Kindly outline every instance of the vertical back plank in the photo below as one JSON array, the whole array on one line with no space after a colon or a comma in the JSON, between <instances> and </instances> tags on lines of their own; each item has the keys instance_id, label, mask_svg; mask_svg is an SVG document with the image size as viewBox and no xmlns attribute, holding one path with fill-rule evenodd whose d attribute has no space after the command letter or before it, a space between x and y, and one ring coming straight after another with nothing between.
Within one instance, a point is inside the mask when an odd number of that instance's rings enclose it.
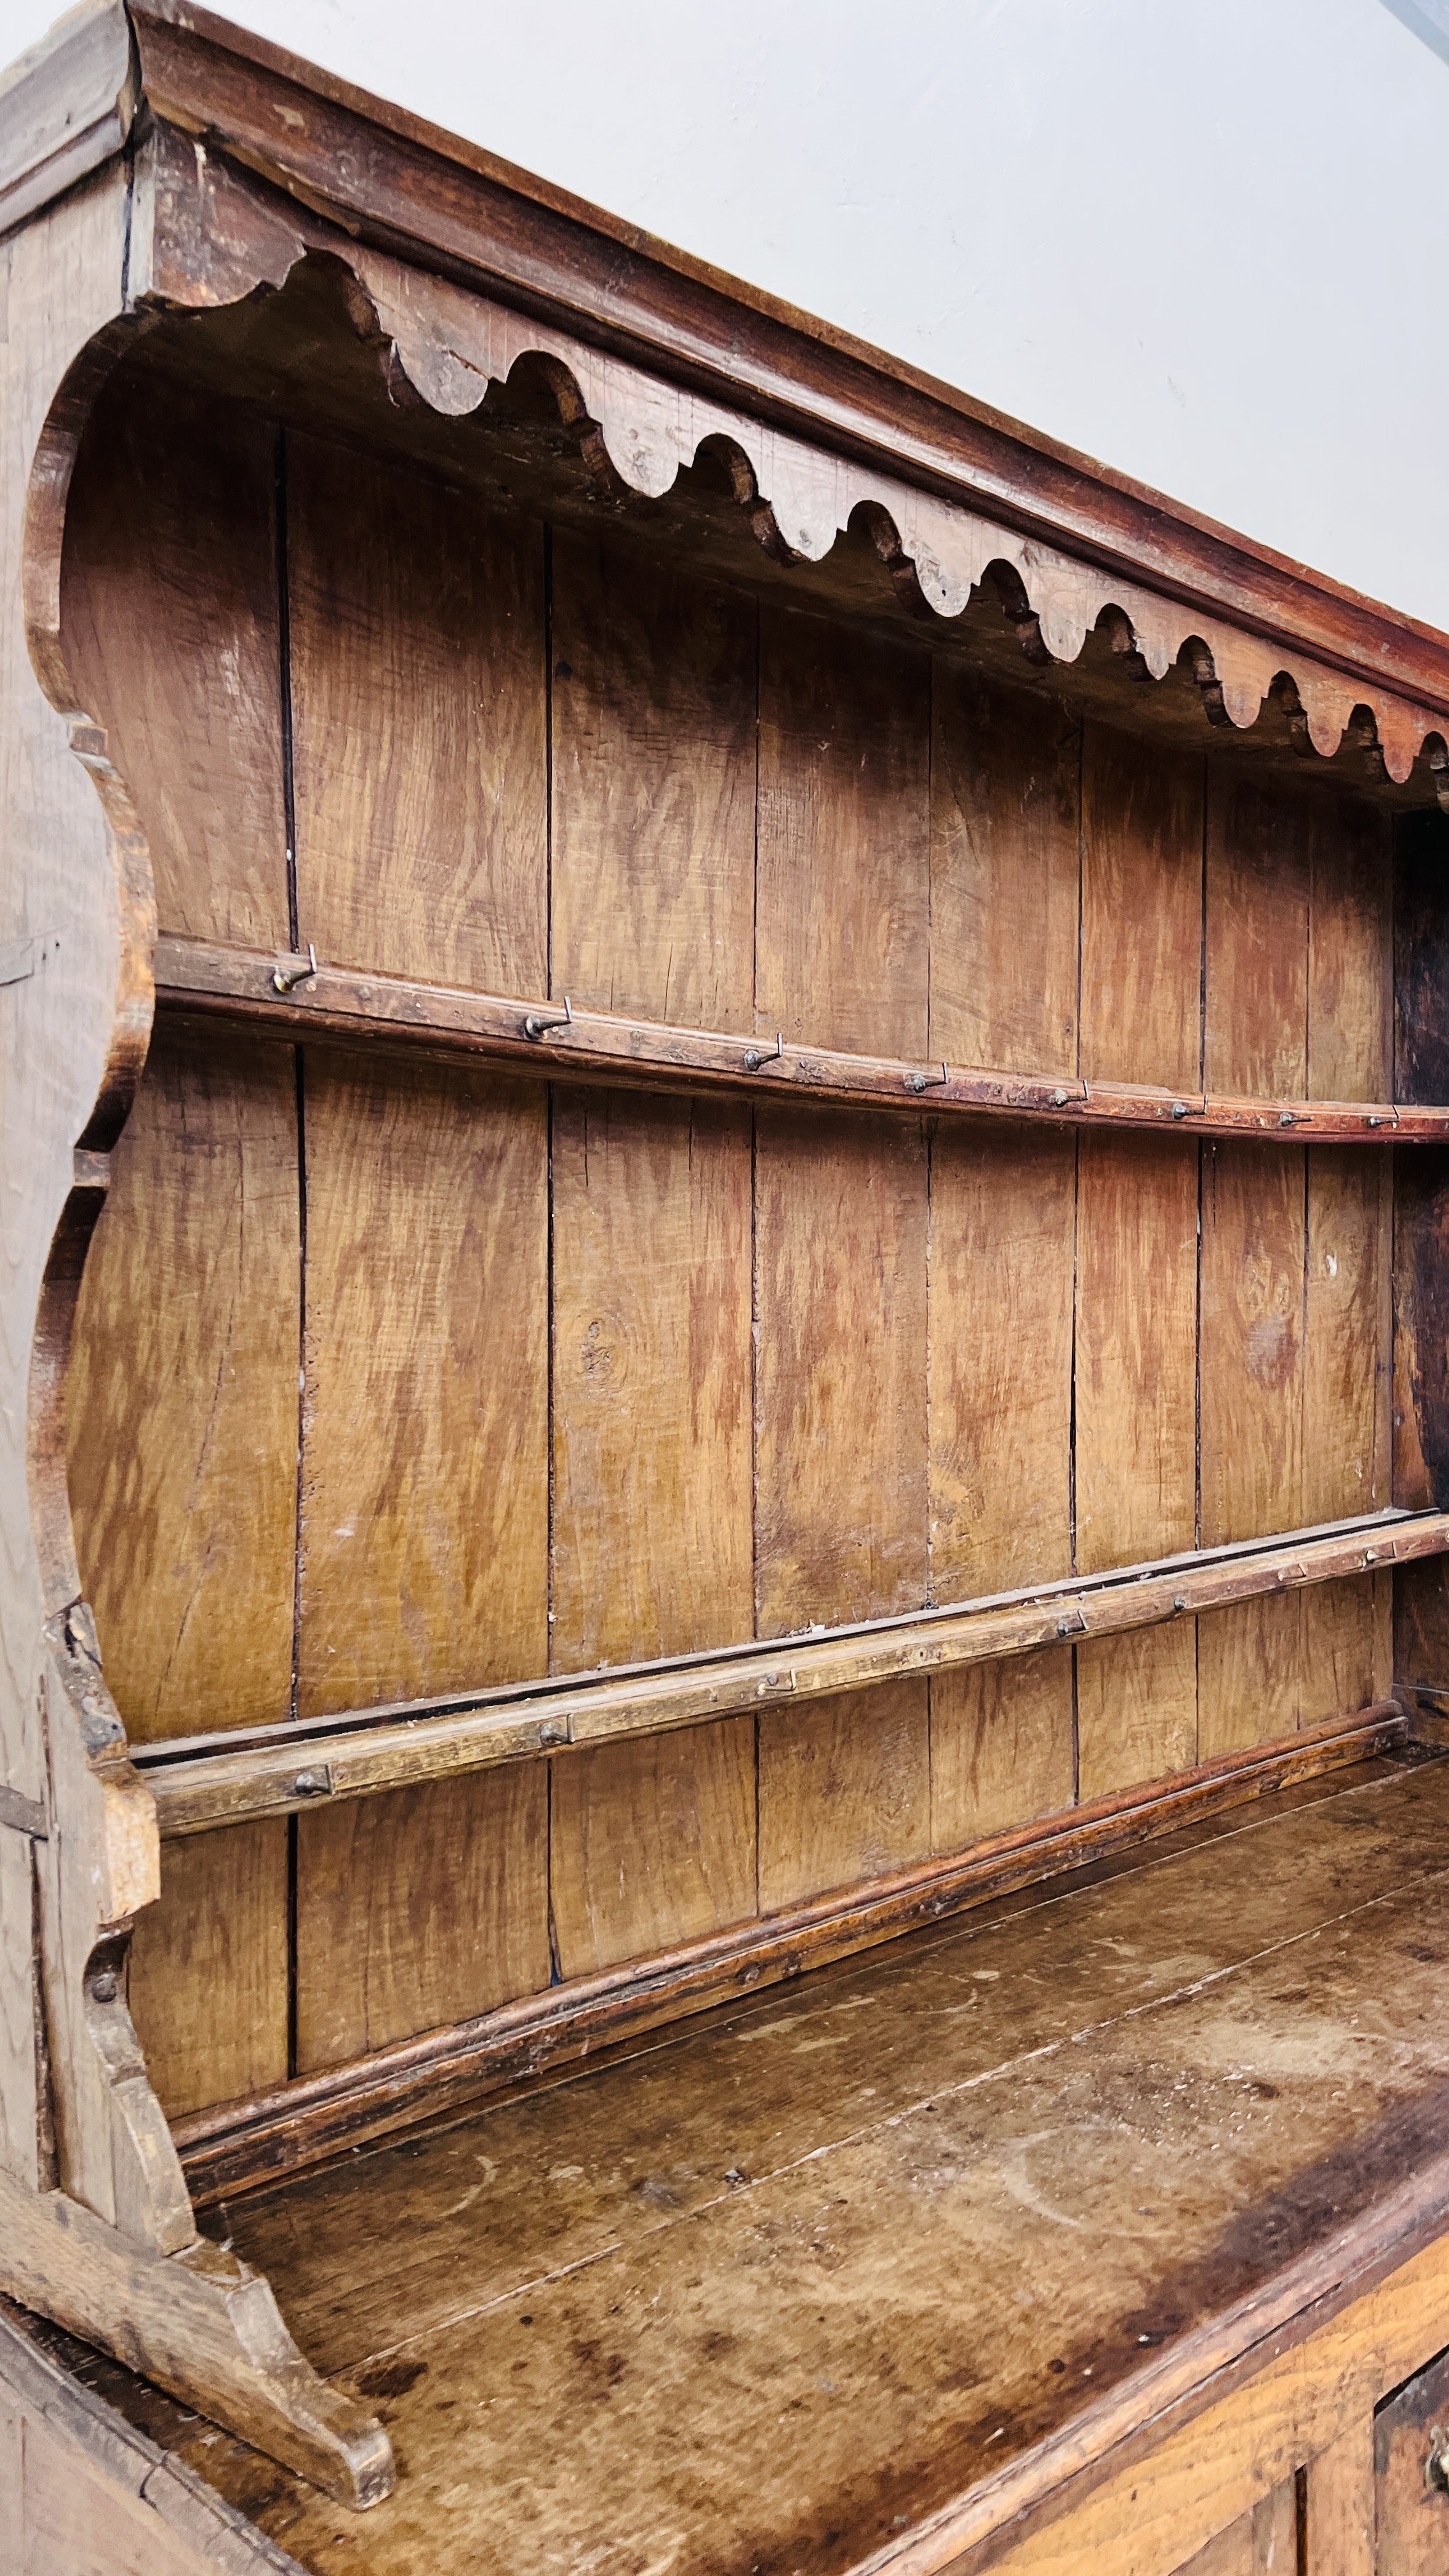
<instances>
[{"instance_id":1,"label":"vertical back plank","mask_svg":"<svg viewBox=\"0 0 1449 2576\"><path fill-rule=\"evenodd\" d=\"M1309 899L1314 814L1301 791L1296 794L1232 767L1214 767L1207 813L1204 1069L1207 1088L1268 1098L1301 1097L1306 1093L1309 998Z\"/></svg>"},{"instance_id":2,"label":"vertical back plank","mask_svg":"<svg viewBox=\"0 0 1449 2576\"><path fill-rule=\"evenodd\" d=\"M535 995L547 989L543 531L535 521L446 487L420 471L288 433L287 506L299 934L327 959L440 983Z\"/></svg>"},{"instance_id":3,"label":"vertical back plank","mask_svg":"<svg viewBox=\"0 0 1449 2576\"><path fill-rule=\"evenodd\" d=\"M290 1709L296 1509L300 1262L295 1074L291 1049L253 1040L162 1036L155 1041L137 1100L113 1159L111 1192L93 1241L79 1300L68 1410L69 1478L81 1575L95 1611L109 1683L130 1734L137 1740L284 1720Z\"/></svg>"},{"instance_id":4,"label":"vertical back plank","mask_svg":"<svg viewBox=\"0 0 1449 2576\"><path fill-rule=\"evenodd\" d=\"M1054 704L998 688L959 664L940 662L934 667L931 808L930 1053L956 1063L1073 1076L1077 1068L1078 943L1081 728Z\"/></svg>"},{"instance_id":5,"label":"vertical back plank","mask_svg":"<svg viewBox=\"0 0 1449 2576\"><path fill-rule=\"evenodd\" d=\"M751 1140L748 1108L571 1089L555 1099L552 1145L554 1203L553 1668L563 1671L701 1650L750 1636L753 1624L751 1369Z\"/></svg>"},{"instance_id":6,"label":"vertical back plank","mask_svg":"<svg viewBox=\"0 0 1449 2576\"><path fill-rule=\"evenodd\" d=\"M756 1908L755 1729L748 1715L615 1746L596 1747L554 1760L551 1817L553 1920L560 1972L565 1979L588 1975L620 1962L702 1938L754 1915Z\"/></svg>"},{"instance_id":7,"label":"vertical back plank","mask_svg":"<svg viewBox=\"0 0 1449 2576\"><path fill-rule=\"evenodd\" d=\"M1077 1155L1075 1135L982 1124L978 1129L938 1128L931 1148L930 1337L931 1592L945 1603L1070 1574L1072 1357Z\"/></svg>"},{"instance_id":8,"label":"vertical back plank","mask_svg":"<svg viewBox=\"0 0 1449 2576\"><path fill-rule=\"evenodd\" d=\"M926 1147L918 1126L882 1116L805 1112L767 1106L757 1116L757 1456L756 1601L759 1632L769 1635L815 1622L846 1622L922 1606L927 1579L926 1272Z\"/></svg>"},{"instance_id":9,"label":"vertical back plank","mask_svg":"<svg viewBox=\"0 0 1449 2576\"><path fill-rule=\"evenodd\" d=\"M1198 1615L1199 1759L1205 1761L1294 1733L1303 1719L1303 1594L1291 1592L1263 1596Z\"/></svg>"},{"instance_id":10,"label":"vertical back plank","mask_svg":"<svg viewBox=\"0 0 1449 2576\"><path fill-rule=\"evenodd\" d=\"M1307 1088L1310 1096L1320 1099L1382 1101L1392 1098L1393 905L1390 818L1375 806L1346 796L1316 796L1310 827Z\"/></svg>"},{"instance_id":11,"label":"vertical back plank","mask_svg":"<svg viewBox=\"0 0 1449 2576\"><path fill-rule=\"evenodd\" d=\"M1194 756L1162 750L1089 722L1084 733L1082 794L1081 1074L1091 1080L1154 1083L1190 1091L1199 1086L1201 1057L1203 763Z\"/></svg>"},{"instance_id":12,"label":"vertical back plank","mask_svg":"<svg viewBox=\"0 0 1449 2576\"><path fill-rule=\"evenodd\" d=\"M1083 1133L1079 1144L1076 1405L1077 1570L1090 1573L1171 1553L1194 1544L1196 1463L1195 1376L1198 1156L1190 1144L1148 1135L1099 1136Z\"/></svg>"},{"instance_id":13,"label":"vertical back plank","mask_svg":"<svg viewBox=\"0 0 1449 2576\"><path fill-rule=\"evenodd\" d=\"M1203 1154L1201 1332L1201 1544L1211 1546L1303 1525L1305 1159L1301 1149L1233 1139L1209 1143Z\"/></svg>"},{"instance_id":14,"label":"vertical back plank","mask_svg":"<svg viewBox=\"0 0 1449 2576\"><path fill-rule=\"evenodd\" d=\"M546 1122L544 1087L469 1070L398 1066L341 1051L315 1050L306 1059L307 1302L298 1660L301 1716L547 1671L547 1401Z\"/></svg>"},{"instance_id":15,"label":"vertical back plank","mask_svg":"<svg viewBox=\"0 0 1449 2576\"><path fill-rule=\"evenodd\" d=\"M1076 1651L1080 1797L1084 1802L1191 1766L1197 1759L1196 1621L1186 1616L1165 1626L1078 1644Z\"/></svg>"},{"instance_id":16,"label":"vertical back plank","mask_svg":"<svg viewBox=\"0 0 1449 2576\"><path fill-rule=\"evenodd\" d=\"M759 1907L765 1915L856 1881L880 1877L928 1855L931 1843L927 1684L912 1678L813 1702L801 1708L764 1711L759 1718Z\"/></svg>"},{"instance_id":17,"label":"vertical back plank","mask_svg":"<svg viewBox=\"0 0 1449 2576\"><path fill-rule=\"evenodd\" d=\"M169 382L122 379L98 408L78 464L67 517L62 617L82 705L106 728L109 755L131 790L149 840L161 929L228 943L289 945L275 521L276 432L262 420Z\"/></svg>"},{"instance_id":18,"label":"vertical back plank","mask_svg":"<svg viewBox=\"0 0 1449 2576\"><path fill-rule=\"evenodd\" d=\"M756 985L756 1025L761 1031L832 1048L919 1059L927 1052L929 1025L929 819L930 661L921 650L895 646L845 627L770 607L761 614Z\"/></svg>"},{"instance_id":19,"label":"vertical back plank","mask_svg":"<svg viewBox=\"0 0 1449 2576\"><path fill-rule=\"evenodd\" d=\"M129 2005L162 2109L171 2117L270 2087L286 2079L288 2068L288 1828L283 1818L267 1818L163 1843L161 1897L137 1916L129 1969Z\"/></svg>"},{"instance_id":20,"label":"vertical back plank","mask_svg":"<svg viewBox=\"0 0 1449 2576\"><path fill-rule=\"evenodd\" d=\"M547 1909L547 1778L543 1763L526 1763L306 1811L298 1818L296 2007L298 2072L341 2061L547 1987L550 1975Z\"/></svg>"},{"instance_id":21,"label":"vertical back plank","mask_svg":"<svg viewBox=\"0 0 1449 2576\"><path fill-rule=\"evenodd\" d=\"M565 529L553 546L553 990L598 1009L690 1026L749 1032L753 1024L757 613L752 600L715 590Z\"/></svg>"},{"instance_id":22,"label":"vertical back plank","mask_svg":"<svg viewBox=\"0 0 1449 2576\"><path fill-rule=\"evenodd\" d=\"M1389 1503L1391 1467L1392 1168L1381 1147L1313 1149L1308 1153L1305 1419L1301 1516L1303 1525L1378 1511Z\"/></svg>"},{"instance_id":23,"label":"vertical back plank","mask_svg":"<svg viewBox=\"0 0 1449 2576\"><path fill-rule=\"evenodd\" d=\"M1304 2482L1301 2576L1375 2576L1375 2492L1372 2418L1365 2413L1364 2420L1343 2434L1306 2467Z\"/></svg>"},{"instance_id":24,"label":"vertical back plank","mask_svg":"<svg viewBox=\"0 0 1449 2576\"><path fill-rule=\"evenodd\" d=\"M945 1854L1072 1806L1074 1795L1075 1753L1072 1648L1063 1644L1034 1654L964 1667L932 1676L930 1689L932 1850Z\"/></svg>"}]
</instances>

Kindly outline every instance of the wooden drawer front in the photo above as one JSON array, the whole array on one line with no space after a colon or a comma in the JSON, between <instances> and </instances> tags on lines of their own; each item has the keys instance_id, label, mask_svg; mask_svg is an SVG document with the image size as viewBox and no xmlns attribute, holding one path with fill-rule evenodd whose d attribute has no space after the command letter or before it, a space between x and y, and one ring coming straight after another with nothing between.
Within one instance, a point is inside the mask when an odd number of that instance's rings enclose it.
<instances>
[{"instance_id":1,"label":"wooden drawer front","mask_svg":"<svg viewBox=\"0 0 1449 2576\"><path fill-rule=\"evenodd\" d=\"M1449 2493L1425 2481L1435 2427L1449 2428L1449 2355L1447 2351L1383 2401L1376 2411L1374 2448L1377 2496L1377 2576L1442 2576L1449 2563Z\"/></svg>"}]
</instances>

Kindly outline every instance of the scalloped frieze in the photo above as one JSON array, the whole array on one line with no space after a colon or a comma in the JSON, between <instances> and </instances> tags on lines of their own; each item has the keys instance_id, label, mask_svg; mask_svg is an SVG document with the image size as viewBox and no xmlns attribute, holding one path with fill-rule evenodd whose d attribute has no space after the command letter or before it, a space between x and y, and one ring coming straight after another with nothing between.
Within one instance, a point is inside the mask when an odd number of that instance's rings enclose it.
<instances>
[{"instance_id":1,"label":"scalloped frieze","mask_svg":"<svg viewBox=\"0 0 1449 2576\"><path fill-rule=\"evenodd\" d=\"M1373 773L1403 784L1423 754L1449 807L1449 718L1012 528L962 502L918 488L874 464L840 456L680 386L439 276L351 239L321 217L261 186L200 142L160 128L146 147L150 179L133 246L133 292L140 304L211 308L281 284L301 257L320 250L340 262L358 289L348 297L355 327L382 344L389 389L454 419L473 413L523 358L542 363L562 420L576 431L592 470L642 497L659 500L705 448L721 460L759 541L777 561L819 563L853 522L865 525L899 588L947 622L986 588L995 593L1031 659L1071 665L1100 626L1137 679L1160 679L1179 662L1197 682L1209 722L1246 730L1273 697L1302 747L1330 757L1348 740Z\"/></svg>"}]
</instances>

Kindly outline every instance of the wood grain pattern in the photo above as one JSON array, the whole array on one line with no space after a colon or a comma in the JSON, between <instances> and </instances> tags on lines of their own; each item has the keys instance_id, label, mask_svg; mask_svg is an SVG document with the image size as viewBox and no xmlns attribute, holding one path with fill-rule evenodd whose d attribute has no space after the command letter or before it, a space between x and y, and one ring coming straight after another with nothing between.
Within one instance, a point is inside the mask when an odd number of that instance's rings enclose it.
<instances>
[{"instance_id":1,"label":"wood grain pattern","mask_svg":"<svg viewBox=\"0 0 1449 2576\"><path fill-rule=\"evenodd\" d=\"M91 421L68 509L62 619L81 704L105 727L110 757L131 790L148 838L161 927L205 938L283 947L289 944L274 486L277 435L265 420L165 379L123 371Z\"/></svg>"},{"instance_id":2,"label":"wood grain pattern","mask_svg":"<svg viewBox=\"0 0 1449 2576\"><path fill-rule=\"evenodd\" d=\"M1006 1127L969 1136L937 1130L932 1140L930 1172L929 1321L931 1596L947 1602L1068 1574L1072 1564L1071 1491L1072 1371L1077 1149L1075 1137Z\"/></svg>"},{"instance_id":3,"label":"wood grain pattern","mask_svg":"<svg viewBox=\"0 0 1449 2576\"><path fill-rule=\"evenodd\" d=\"M299 937L329 959L492 990L546 991L547 947L543 539L539 524L494 503L487 506L418 472L288 433L287 506Z\"/></svg>"},{"instance_id":4,"label":"wood grain pattern","mask_svg":"<svg viewBox=\"0 0 1449 2576\"><path fill-rule=\"evenodd\" d=\"M1366 801L1320 792L1314 799L1309 865L1307 1081L1322 1096L1348 1101L1376 1099L1393 1089L1393 875L1389 818Z\"/></svg>"},{"instance_id":5,"label":"wood grain pattern","mask_svg":"<svg viewBox=\"0 0 1449 2576\"><path fill-rule=\"evenodd\" d=\"M300 1269L295 1075L291 1049L236 1041L206 1044L161 1040L155 1045L130 1121L113 1158L113 1179L82 1284L68 1397L69 1474L79 1559L100 1632L108 1682L130 1733L138 1742L208 1728L275 1722L288 1715L291 1685L296 1489Z\"/></svg>"},{"instance_id":6,"label":"wood grain pattern","mask_svg":"<svg viewBox=\"0 0 1449 2576\"><path fill-rule=\"evenodd\" d=\"M1202 763L1191 756L1148 747L1092 722L1084 731L1082 790L1081 1071L1087 1080L1159 1083L1186 1092L1201 1087L1202 881Z\"/></svg>"},{"instance_id":7,"label":"wood grain pattern","mask_svg":"<svg viewBox=\"0 0 1449 2576\"><path fill-rule=\"evenodd\" d=\"M1308 1152L1303 1472L1300 1512L1305 1527L1323 1516L1379 1510L1390 1501L1393 1189L1392 1168L1380 1157L1348 1147L1330 1157L1318 1148Z\"/></svg>"},{"instance_id":8,"label":"wood grain pattern","mask_svg":"<svg viewBox=\"0 0 1449 2576\"><path fill-rule=\"evenodd\" d=\"M1304 1728L1320 1722L1326 1712L1344 1713L1368 1706L1376 1690L1388 1691L1392 1674L1392 1575L1381 1573L1343 1579L1317 1588L1317 1599L1302 1599L1302 1671L1299 1723Z\"/></svg>"},{"instance_id":9,"label":"wood grain pattern","mask_svg":"<svg viewBox=\"0 0 1449 2576\"><path fill-rule=\"evenodd\" d=\"M288 2073L287 1824L281 1819L242 1823L167 1846L163 1856L161 1899L138 1916L128 1973L130 2008L158 2097L169 2118L273 2085Z\"/></svg>"},{"instance_id":10,"label":"wood grain pattern","mask_svg":"<svg viewBox=\"0 0 1449 2576\"><path fill-rule=\"evenodd\" d=\"M20 2554L14 2576L205 2576L217 2563L164 2524L142 2496L127 2494L97 2474L39 2418L29 2414L23 2421L24 2474L7 2491L7 2525Z\"/></svg>"},{"instance_id":11,"label":"wood grain pattern","mask_svg":"<svg viewBox=\"0 0 1449 2576\"><path fill-rule=\"evenodd\" d=\"M1188 1549L1194 1544L1196 1464L1195 1392L1198 1195L1198 1155L1193 1145L1142 1138L1100 1138L1083 1134L1079 1144L1076 1327L1076 1564L1082 1573L1141 1561L1147 1553Z\"/></svg>"},{"instance_id":12,"label":"wood grain pattern","mask_svg":"<svg viewBox=\"0 0 1449 2576\"><path fill-rule=\"evenodd\" d=\"M298 1700L303 1715L410 1694L538 1675L547 1669L547 1399L546 1128L543 1089L486 1075L393 1068L321 1050L306 1063L307 1306Z\"/></svg>"},{"instance_id":13,"label":"wood grain pattern","mask_svg":"<svg viewBox=\"0 0 1449 2576\"><path fill-rule=\"evenodd\" d=\"M563 1671L685 1653L733 1642L752 1633L751 1129L748 1112L726 1103L659 1101L584 1091L561 1094L553 1113L553 1669Z\"/></svg>"},{"instance_id":14,"label":"wood grain pattern","mask_svg":"<svg viewBox=\"0 0 1449 2576\"><path fill-rule=\"evenodd\" d=\"M1376 2555L1373 2426L1369 2419L1343 2432L1307 2466L1303 2492L1301 2576L1375 2576L1381 2564ZM1403 2569L1384 2570L1381 2576L1404 2576Z\"/></svg>"},{"instance_id":15,"label":"wood grain pattern","mask_svg":"<svg viewBox=\"0 0 1449 2576\"><path fill-rule=\"evenodd\" d=\"M298 2071L329 2065L547 1986L550 1974L547 1911L547 1780L541 1765L454 1783L437 1783L303 1816L298 1823L296 2001Z\"/></svg>"},{"instance_id":16,"label":"wood grain pattern","mask_svg":"<svg viewBox=\"0 0 1449 2576\"><path fill-rule=\"evenodd\" d=\"M1076 1649L1079 1796L1084 1801L1190 1766L1198 1759L1197 1720L1196 1620L1185 1617L1168 1625L1116 1639L1083 1641Z\"/></svg>"},{"instance_id":17,"label":"wood grain pattern","mask_svg":"<svg viewBox=\"0 0 1449 2576\"><path fill-rule=\"evenodd\" d=\"M1077 1072L1081 729L1060 710L985 682L965 666L939 661L933 668L931 807L930 1053L952 1061L1069 1077Z\"/></svg>"},{"instance_id":18,"label":"wood grain pattern","mask_svg":"<svg viewBox=\"0 0 1449 2576\"><path fill-rule=\"evenodd\" d=\"M1309 1008L1309 895L1316 801L1229 765L1212 770L1207 812L1204 1080L1211 1089L1221 1087L1231 1068L1232 1085L1270 1096L1306 1088ZM1333 982L1325 976L1321 1000L1331 1007Z\"/></svg>"},{"instance_id":19,"label":"wood grain pattern","mask_svg":"<svg viewBox=\"0 0 1449 2576\"><path fill-rule=\"evenodd\" d=\"M800 1709L766 1711L759 1718L759 1908L763 1916L852 1881L884 1874L925 1856L931 1848L929 1718L926 1681L907 1679Z\"/></svg>"},{"instance_id":20,"label":"wood grain pattern","mask_svg":"<svg viewBox=\"0 0 1449 2576\"><path fill-rule=\"evenodd\" d=\"M1202 1167L1201 1402L1201 1537L1205 1546L1306 1524L1302 1508L1304 1479L1306 1175L1303 1156L1236 1142L1205 1146Z\"/></svg>"},{"instance_id":21,"label":"wood grain pattern","mask_svg":"<svg viewBox=\"0 0 1449 2576\"><path fill-rule=\"evenodd\" d=\"M926 1591L927 1455L925 1322L927 1205L924 1136L879 1119L760 1110L757 1121L757 1311L756 1596L759 1633L767 1635L817 1622L846 1621L919 1607Z\"/></svg>"},{"instance_id":22,"label":"wood grain pattern","mask_svg":"<svg viewBox=\"0 0 1449 2576\"><path fill-rule=\"evenodd\" d=\"M930 664L924 653L771 607L761 614L755 1026L759 1031L845 1049L921 1058L929 1048Z\"/></svg>"},{"instance_id":23,"label":"wood grain pattern","mask_svg":"<svg viewBox=\"0 0 1449 2576\"><path fill-rule=\"evenodd\" d=\"M705 1938L753 1915L756 1910L755 1720L745 1716L639 1743L599 1747L553 1761L550 1822L552 1915L559 1970L564 1978L587 1976L616 1963Z\"/></svg>"},{"instance_id":24,"label":"wood grain pattern","mask_svg":"<svg viewBox=\"0 0 1449 2576\"><path fill-rule=\"evenodd\" d=\"M1198 1759L1205 1762L1251 1745L1282 1739L1303 1724L1303 1597L1297 1594L1267 1596L1198 1614Z\"/></svg>"},{"instance_id":25,"label":"wood grain pattern","mask_svg":"<svg viewBox=\"0 0 1449 2576\"><path fill-rule=\"evenodd\" d=\"M757 619L754 603L562 529L553 540L552 989L579 1004L682 1025L749 1032L753 1026Z\"/></svg>"},{"instance_id":26,"label":"wood grain pattern","mask_svg":"<svg viewBox=\"0 0 1449 2576\"><path fill-rule=\"evenodd\" d=\"M932 1850L941 1853L967 1849L971 1843L1069 1808L1075 1796L1075 1703L1071 1646L1062 1645L1016 1660L963 1668L933 1677L930 1687Z\"/></svg>"}]
</instances>

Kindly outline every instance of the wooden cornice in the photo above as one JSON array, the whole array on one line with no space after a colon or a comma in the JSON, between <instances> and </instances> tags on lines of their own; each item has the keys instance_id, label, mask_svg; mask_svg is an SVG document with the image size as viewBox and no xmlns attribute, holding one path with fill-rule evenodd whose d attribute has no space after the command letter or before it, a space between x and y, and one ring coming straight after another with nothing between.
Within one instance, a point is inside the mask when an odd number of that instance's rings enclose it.
<instances>
[{"instance_id":1,"label":"wooden cornice","mask_svg":"<svg viewBox=\"0 0 1449 2576\"><path fill-rule=\"evenodd\" d=\"M182 0L100 0L57 30L0 88L0 230L13 225L137 135L163 124L270 184L349 242L440 274L692 391L730 404L857 465L888 466L917 491L958 503L1016 533L1238 629L1264 647L1304 656L1365 688L1449 717L1449 636L1390 610L1162 496L852 337Z\"/></svg>"},{"instance_id":2,"label":"wooden cornice","mask_svg":"<svg viewBox=\"0 0 1449 2576\"><path fill-rule=\"evenodd\" d=\"M154 113L226 152L359 238L450 273L699 388L749 402L766 417L862 458L887 459L930 488L986 506L1009 523L1337 666L1449 712L1449 639L1243 537L815 318L181 0L132 0L143 92Z\"/></svg>"}]
</instances>

